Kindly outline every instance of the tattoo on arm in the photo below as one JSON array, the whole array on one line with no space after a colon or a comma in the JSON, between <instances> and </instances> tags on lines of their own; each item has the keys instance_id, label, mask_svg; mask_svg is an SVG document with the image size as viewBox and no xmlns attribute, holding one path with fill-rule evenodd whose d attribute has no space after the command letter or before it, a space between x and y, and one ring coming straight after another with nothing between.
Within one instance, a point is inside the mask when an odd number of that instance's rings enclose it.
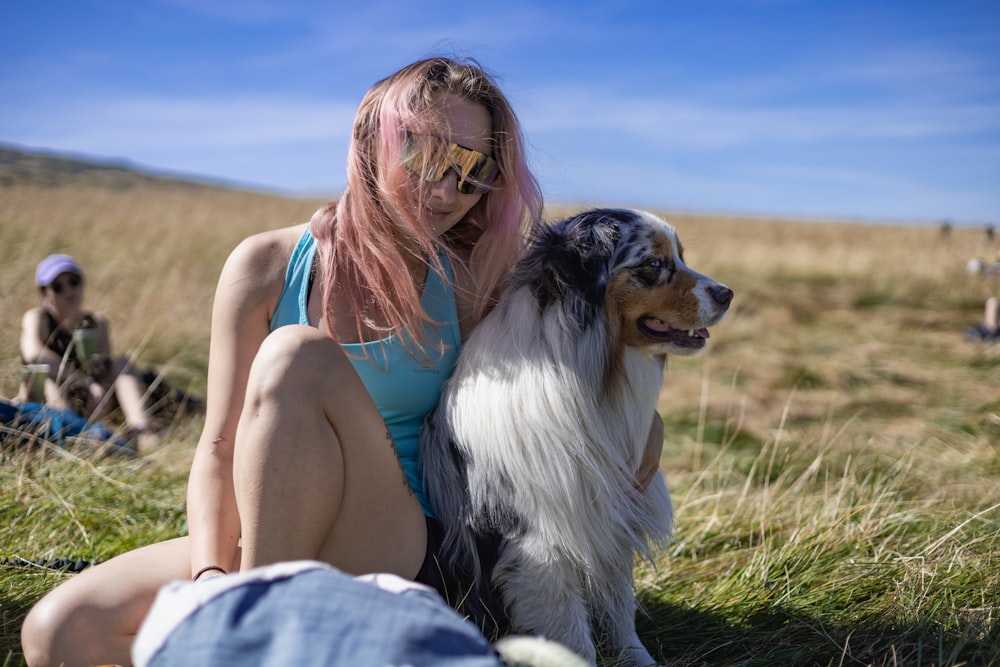
<instances>
[{"instance_id":1,"label":"tattoo on arm","mask_svg":"<svg viewBox=\"0 0 1000 667\"><path fill-rule=\"evenodd\" d=\"M410 485L406 476L402 463L398 454L397 446L391 434L391 431L387 430L385 436L388 441L393 452L393 454L399 466L403 485L412 497L416 494Z\"/></svg>"}]
</instances>

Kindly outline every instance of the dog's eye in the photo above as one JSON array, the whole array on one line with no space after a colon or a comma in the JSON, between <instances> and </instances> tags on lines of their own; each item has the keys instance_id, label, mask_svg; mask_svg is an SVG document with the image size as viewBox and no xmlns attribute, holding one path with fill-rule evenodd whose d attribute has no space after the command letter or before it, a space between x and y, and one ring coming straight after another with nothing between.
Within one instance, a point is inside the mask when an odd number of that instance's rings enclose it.
<instances>
[{"instance_id":1,"label":"dog's eye","mask_svg":"<svg viewBox=\"0 0 1000 667\"><path fill-rule=\"evenodd\" d=\"M668 282L676 272L676 267L674 261L668 258L658 258L650 260L648 264L653 269L659 271L665 270L669 273Z\"/></svg>"},{"instance_id":2,"label":"dog's eye","mask_svg":"<svg viewBox=\"0 0 1000 667\"><path fill-rule=\"evenodd\" d=\"M667 258L657 257L648 260L636 267L635 272L638 278L645 284L651 286L664 282L663 272L667 271L666 282L670 282L675 272L675 268L673 262Z\"/></svg>"}]
</instances>

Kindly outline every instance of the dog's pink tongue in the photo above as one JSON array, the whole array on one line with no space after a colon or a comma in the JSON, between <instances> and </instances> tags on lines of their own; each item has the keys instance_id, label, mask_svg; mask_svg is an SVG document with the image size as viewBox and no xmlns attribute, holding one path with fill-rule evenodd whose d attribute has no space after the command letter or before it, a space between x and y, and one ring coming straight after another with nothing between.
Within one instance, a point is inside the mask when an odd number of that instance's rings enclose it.
<instances>
[{"instance_id":1,"label":"dog's pink tongue","mask_svg":"<svg viewBox=\"0 0 1000 667\"><path fill-rule=\"evenodd\" d=\"M645 324L649 329L662 333L665 333L671 330L671 328L661 321L657 319L649 317L651 318L646 319Z\"/></svg>"},{"instance_id":2,"label":"dog's pink tongue","mask_svg":"<svg viewBox=\"0 0 1000 667\"><path fill-rule=\"evenodd\" d=\"M679 330L669 326L659 319L649 317L643 323L651 330L659 333L668 334L669 332L676 331L695 338L709 339L710 335L707 328L694 329L690 330Z\"/></svg>"}]
</instances>

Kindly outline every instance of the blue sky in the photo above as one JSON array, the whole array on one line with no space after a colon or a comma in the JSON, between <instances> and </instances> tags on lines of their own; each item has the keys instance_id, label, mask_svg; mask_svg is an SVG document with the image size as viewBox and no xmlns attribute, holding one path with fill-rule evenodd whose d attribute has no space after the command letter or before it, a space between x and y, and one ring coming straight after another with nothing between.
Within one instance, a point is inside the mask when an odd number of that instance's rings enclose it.
<instances>
[{"instance_id":1,"label":"blue sky","mask_svg":"<svg viewBox=\"0 0 1000 667\"><path fill-rule=\"evenodd\" d=\"M689 211L901 221L1000 222L1000 3L995 0L696 0L511 0L500 2L417 0L300 1L292 0L9 0L0 6L0 143L127 160L139 165L300 193L336 194L342 187L347 136L359 99L373 82L414 59L432 54L471 55L497 76L523 121L535 169L548 201Z\"/></svg>"}]
</instances>

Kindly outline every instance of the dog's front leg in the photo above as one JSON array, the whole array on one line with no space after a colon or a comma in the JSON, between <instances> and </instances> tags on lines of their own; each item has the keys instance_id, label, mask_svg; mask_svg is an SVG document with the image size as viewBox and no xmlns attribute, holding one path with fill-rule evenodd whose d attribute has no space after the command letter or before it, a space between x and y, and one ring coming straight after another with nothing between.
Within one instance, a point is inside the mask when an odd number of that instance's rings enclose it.
<instances>
[{"instance_id":1,"label":"dog's front leg","mask_svg":"<svg viewBox=\"0 0 1000 667\"><path fill-rule=\"evenodd\" d=\"M604 613L596 620L606 636L608 655L616 659L614 664L623 667L650 667L658 664L643 646L636 631L635 618L637 607L634 592L634 583L631 570L632 560L631 554L627 552L621 560L619 575L607 587L602 596L603 604L595 605L595 608L604 608Z\"/></svg>"},{"instance_id":2,"label":"dog's front leg","mask_svg":"<svg viewBox=\"0 0 1000 667\"><path fill-rule=\"evenodd\" d=\"M588 611L578 575L570 564L559 559L540 544L532 544L529 536L521 535L517 543L507 543L498 561L494 580L499 585L515 631L544 637L562 644L592 664L596 664L596 650L592 637Z\"/></svg>"},{"instance_id":3,"label":"dog's front leg","mask_svg":"<svg viewBox=\"0 0 1000 667\"><path fill-rule=\"evenodd\" d=\"M616 658L615 664L624 667L656 667L658 663L643 646L633 626L633 630L627 630L620 636L612 639L610 655Z\"/></svg>"},{"instance_id":4,"label":"dog's front leg","mask_svg":"<svg viewBox=\"0 0 1000 667\"><path fill-rule=\"evenodd\" d=\"M618 658L615 664L625 667L657 667L658 663L656 661L641 644L637 635L633 635L634 639L634 644L618 653Z\"/></svg>"}]
</instances>

